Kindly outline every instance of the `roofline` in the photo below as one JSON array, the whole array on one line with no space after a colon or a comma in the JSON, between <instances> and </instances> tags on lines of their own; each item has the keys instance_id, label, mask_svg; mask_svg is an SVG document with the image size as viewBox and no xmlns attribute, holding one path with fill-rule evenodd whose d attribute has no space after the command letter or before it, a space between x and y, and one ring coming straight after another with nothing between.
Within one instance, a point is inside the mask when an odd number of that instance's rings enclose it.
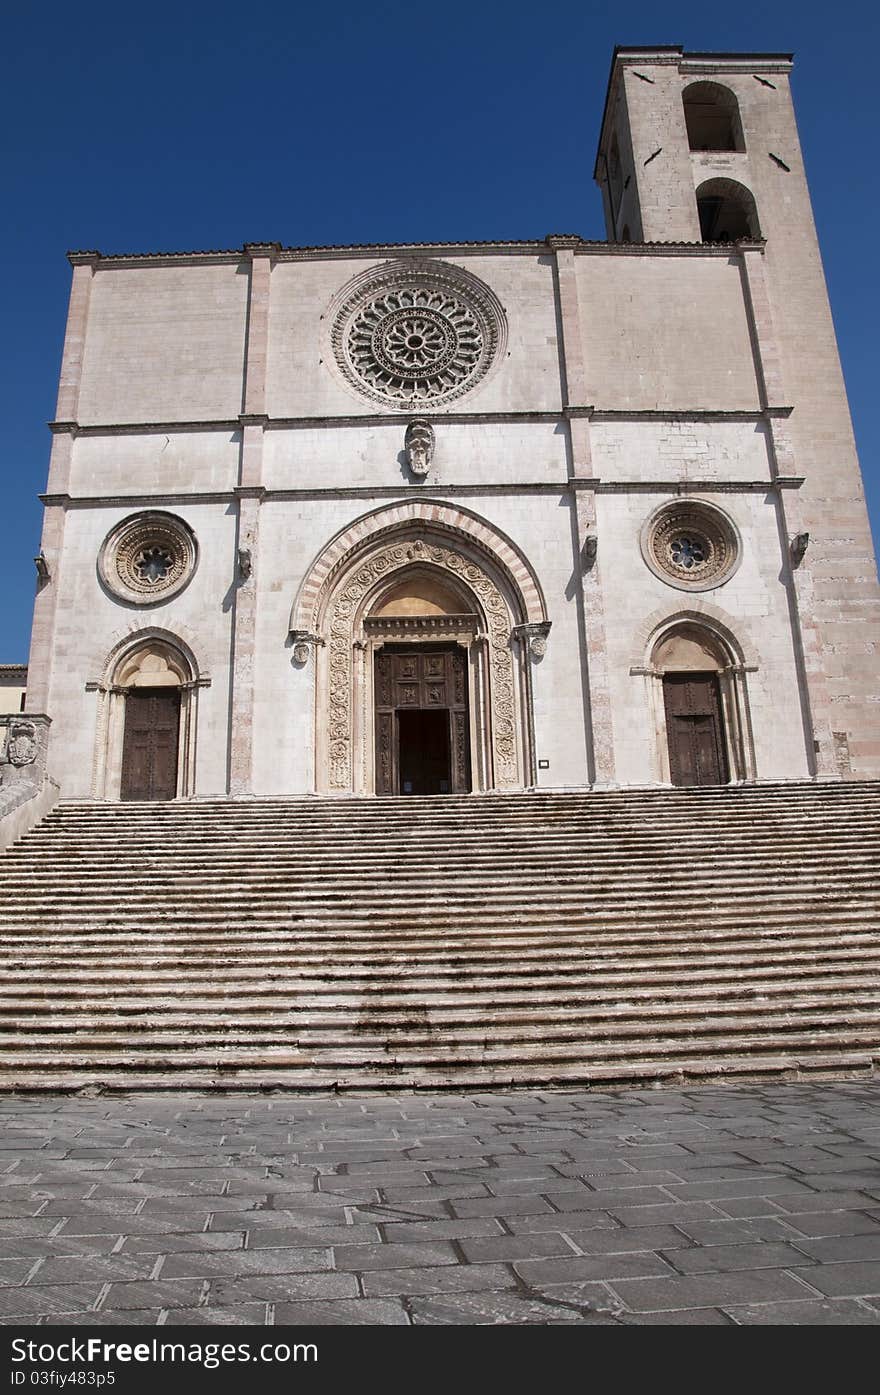
<instances>
[{"instance_id":1,"label":"roofline","mask_svg":"<svg viewBox=\"0 0 880 1395\"><path fill-rule=\"evenodd\" d=\"M604 141L605 129L614 82L618 67L630 60L637 61L652 57L668 64L675 63L686 66L708 63L720 66L734 64L747 70L754 67L790 70L794 60L794 53L773 53L714 51L686 51L679 45L658 45L650 46L616 45L613 50L600 127L593 177L599 183L599 158Z\"/></svg>"},{"instance_id":2,"label":"roofline","mask_svg":"<svg viewBox=\"0 0 880 1395\"><path fill-rule=\"evenodd\" d=\"M324 256L377 256L405 253L420 255L439 252L451 254L490 249L501 251L547 251L545 239L506 240L465 240L454 242L414 242L285 246L280 243L262 244L246 243L240 248L112 253L108 254L95 250L71 250L66 253L70 265L87 264L105 264L146 263L168 261L240 261L252 258L256 247L276 261L300 260Z\"/></svg>"},{"instance_id":3,"label":"roofline","mask_svg":"<svg viewBox=\"0 0 880 1395\"><path fill-rule=\"evenodd\" d=\"M543 256L562 246L578 254L603 254L630 255L654 252L664 254L698 254L728 252L737 244L672 241L617 243L606 239L586 239L575 233L549 233L544 239L497 242L366 244L282 248L273 256L276 261L291 262L327 259L336 260L361 257L375 259L411 254L415 258L435 255L460 256L490 252L516 255ZM69 252L68 257L74 265L86 259L93 265L105 264L114 268L141 267L151 265L194 265L212 262L217 264L238 265L248 258L249 243L243 248L224 251L190 251L110 254ZM739 239L749 245L763 246L762 239ZM63 422L54 425L65 427Z\"/></svg>"}]
</instances>

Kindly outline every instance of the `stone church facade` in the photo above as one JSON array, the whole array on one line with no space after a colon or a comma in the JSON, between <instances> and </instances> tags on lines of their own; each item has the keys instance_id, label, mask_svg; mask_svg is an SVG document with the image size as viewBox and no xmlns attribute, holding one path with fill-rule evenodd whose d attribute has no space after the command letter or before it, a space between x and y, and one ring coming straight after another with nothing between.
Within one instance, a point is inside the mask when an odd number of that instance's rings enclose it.
<instances>
[{"instance_id":1,"label":"stone church facade","mask_svg":"<svg viewBox=\"0 0 880 1395\"><path fill-rule=\"evenodd\" d=\"M53 440L28 683L27 713L52 719L48 768L66 798L126 799L321 794L402 794L878 776L880 769L877 580L855 449L789 91L790 57L622 48L614 54L595 171L605 205L607 242L558 233L538 242L301 248L262 243L227 252L133 255L71 254L73 282Z\"/></svg>"}]
</instances>

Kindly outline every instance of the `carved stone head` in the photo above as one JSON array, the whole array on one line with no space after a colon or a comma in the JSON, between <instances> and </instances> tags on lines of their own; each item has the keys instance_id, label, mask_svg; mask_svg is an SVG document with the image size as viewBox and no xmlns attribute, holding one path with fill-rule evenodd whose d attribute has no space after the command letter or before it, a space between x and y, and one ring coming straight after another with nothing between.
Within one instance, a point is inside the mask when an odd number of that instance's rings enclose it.
<instances>
[{"instance_id":1,"label":"carved stone head","mask_svg":"<svg viewBox=\"0 0 880 1395\"><path fill-rule=\"evenodd\" d=\"M425 476L430 466L434 450L434 431L430 424L423 420L414 420L407 427L404 444L409 470L416 476Z\"/></svg>"}]
</instances>

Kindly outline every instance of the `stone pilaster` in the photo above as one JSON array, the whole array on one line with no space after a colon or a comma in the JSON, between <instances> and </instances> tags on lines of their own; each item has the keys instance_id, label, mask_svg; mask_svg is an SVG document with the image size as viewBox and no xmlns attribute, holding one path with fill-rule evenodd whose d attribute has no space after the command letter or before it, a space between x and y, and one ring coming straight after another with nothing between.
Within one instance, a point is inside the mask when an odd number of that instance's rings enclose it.
<instances>
[{"instance_id":1,"label":"stone pilaster","mask_svg":"<svg viewBox=\"0 0 880 1395\"><path fill-rule=\"evenodd\" d=\"M801 686L808 765L814 775L830 779L840 772L831 730L830 709L820 634L813 618L815 612L814 585L808 551L799 557L792 555L792 540L806 533L797 490L780 488L777 492L781 536L782 572L788 594L799 680ZM797 478L797 463L788 430L780 352L770 302L762 246L741 246L746 304L754 348L761 403L767 423L773 477L776 481Z\"/></svg>"},{"instance_id":2,"label":"stone pilaster","mask_svg":"<svg viewBox=\"0 0 880 1395\"><path fill-rule=\"evenodd\" d=\"M61 561L65 516L64 502L55 496L47 496L44 507L40 554L40 570L38 574L29 652L26 706L28 713L45 713L48 709L58 592L59 570Z\"/></svg>"},{"instance_id":3,"label":"stone pilaster","mask_svg":"<svg viewBox=\"0 0 880 1395\"><path fill-rule=\"evenodd\" d=\"M263 438L268 419L265 414L271 268L279 244L247 244L244 250L250 261L250 285L241 424L241 459L239 472L237 554L235 561L236 590L233 611L233 660L230 726L230 791L234 796L252 793L254 662L257 617L259 520L260 504L263 496L262 477Z\"/></svg>"},{"instance_id":4,"label":"stone pilaster","mask_svg":"<svg viewBox=\"0 0 880 1395\"><path fill-rule=\"evenodd\" d=\"M569 235L550 235L546 240L555 255L563 408L569 439L569 468L575 515L575 574L580 577L586 677L588 696L587 746L591 781L602 784L615 783L614 740L603 591L597 545L595 492L577 484L592 477L588 390L574 251L581 238Z\"/></svg>"},{"instance_id":5,"label":"stone pilaster","mask_svg":"<svg viewBox=\"0 0 880 1395\"><path fill-rule=\"evenodd\" d=\"M58 393L49 468L48 483L39 556L42 560L38 577L28 668L27 709L33 712L45 712L48 707L60 567L65 515L63 497L68 491L80 393L84 347L92 283L99 258L97 253L71 253L73 271Z\"/></svg>"},{"instance_id":6,"label":"stone pilaster","mask_svg":"<svg viewBox=\"0 0 880 1395\"><path fill-rule=\"evenodd\" d=\"M70 253L73 273L56 409L56 419L60 422L73 422L77 420L85 338L89 307L91 288L99 257L97 253Z\"/></svg>"}]
</instances>

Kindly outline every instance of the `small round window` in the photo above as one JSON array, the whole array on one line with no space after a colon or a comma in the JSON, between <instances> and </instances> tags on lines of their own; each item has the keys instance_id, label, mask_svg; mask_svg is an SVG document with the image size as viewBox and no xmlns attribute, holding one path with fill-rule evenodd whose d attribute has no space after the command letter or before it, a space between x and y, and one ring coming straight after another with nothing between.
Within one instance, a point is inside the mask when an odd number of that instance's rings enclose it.
<instances>
[{"instance_id":1,"label":"small round window","mask_svg":"<svg viewBox=\"0 0 880 1395\"><path fill-rule=\"evenodd\" d=\"M106 587L122 600L139 605L147 605L169 599L186 585L194 572L197 560L197 548L194 534L186 523L174 515L161 512L145 512L131 516L116 526L106 538L99 556L99 573Z\"/></svg>"},{"instance_id":2,"label":"small round window","mask_svg":"<svg viewBox=\"0 0 880 1395\"><path fill-rule=\"evenodd\" d=\"M719 508L701 501L685 500L664 505L647 520L641 535L641 550L646 563L657 576L680 589L699 591L719 586L728 580L739 564L741 553L739 535L733 522Z\"/></svg>"}]
</instances>

